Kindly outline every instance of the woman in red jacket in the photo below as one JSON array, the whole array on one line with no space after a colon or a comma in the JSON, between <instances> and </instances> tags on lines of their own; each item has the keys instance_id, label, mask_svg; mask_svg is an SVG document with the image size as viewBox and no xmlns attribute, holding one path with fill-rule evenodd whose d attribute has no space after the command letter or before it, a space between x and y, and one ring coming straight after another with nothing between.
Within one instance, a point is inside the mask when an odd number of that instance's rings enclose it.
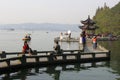
<instances>
[{"instance_id":1,"label":"woman in red jacket","mask_svg":"<svg viewBox=\"0 0 120 80\"><path fill-rule=\"evenodd\" d=\"M22 52L25 54L25 53L29 53L31 55L32 50L31 49L28 44L26 40L24 43L24 44Z\"/></svg>"}]
</instances>

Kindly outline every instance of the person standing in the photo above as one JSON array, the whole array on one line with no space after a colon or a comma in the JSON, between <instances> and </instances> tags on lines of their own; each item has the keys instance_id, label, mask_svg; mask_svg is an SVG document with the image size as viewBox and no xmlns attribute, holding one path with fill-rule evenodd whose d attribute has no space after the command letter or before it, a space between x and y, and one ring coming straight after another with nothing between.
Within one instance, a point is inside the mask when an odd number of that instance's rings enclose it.
<instances>
[{"instance_id":1,"label":"person standing","mask_svg":"<svg viewBox=\"0 0 120 80\"><path fill-rule=\"evenodd\" d=\"M84 29L82 32L82 42L84 48L86 44L86 33Z\"/></svg>"},{"instance_id":2,"label":"person standing","mask_svg":"<svg viewBox=\"0 0 120 80\"><path fill-rule=\"evenodd\" d=\"M70 40L71 36L71 32L72 31L68 30L68 37Z\"/></svg>"},{"instance_id":3,"label":"person standing","mask_svg":"<svg viewBox=\"0 0 120 80\"><path fill-rule=\"evenodd\" d=\"M93 45L93 49L96 49L97 47L97 36L93 36L92 41Z\"/></svg>"},{"instance_id":4,"label":"person standing","mask_svg":"<svg viewBox=\"0 0 120 80\"><path fill-rule=\"evenodd\" d=\"M79 42L80 44L79 43L79 48L83 50L84 52L85 45L85 41L83 39L83 34L80 34Z\"/></svg>"},{"instance_id":5,"label":"person standing","mask_svg":"<svg viewBox=\"0 0 120 80\"><path fill-rule=\"evenodd\" d=\"M82 42L84 48L86 44L86 38L82 33Z\"/></svg>"},{"instance_id":6,"label":"person standing","mask_svg":"<svg viewBox=\"0 0 120 80\"><path fill-rule=\"evenodd\" d=\"M80 35L79 42L81 44L83 44L82 37L83 37L81 33Z\"/></svg>"},{"instance_id":7,"label":"person standing","mask_svg":"<svg viewBox=\"0 0 120 80\"><path fill-rule=\"evenodd\" d=\"M63 33L61 31L60 36L60 42L63 38Z\"/></svg>"}]
</instances>

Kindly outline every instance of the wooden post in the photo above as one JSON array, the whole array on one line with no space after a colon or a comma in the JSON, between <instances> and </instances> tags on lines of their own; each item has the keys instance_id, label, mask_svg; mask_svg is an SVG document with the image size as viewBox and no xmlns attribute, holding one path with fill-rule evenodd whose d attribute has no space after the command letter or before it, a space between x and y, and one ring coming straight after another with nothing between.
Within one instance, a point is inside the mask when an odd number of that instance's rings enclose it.
<instances>
[{"instance_id":1,"label":"wooden post","mask_svg":"<svg viewBox=\"0 0 120 80\"><path fill-rule=\"evenodd\" d=\"M1 56L1 58L6 58L6 54L5 51L2 51Z\"/></svg>"}]
</instances>

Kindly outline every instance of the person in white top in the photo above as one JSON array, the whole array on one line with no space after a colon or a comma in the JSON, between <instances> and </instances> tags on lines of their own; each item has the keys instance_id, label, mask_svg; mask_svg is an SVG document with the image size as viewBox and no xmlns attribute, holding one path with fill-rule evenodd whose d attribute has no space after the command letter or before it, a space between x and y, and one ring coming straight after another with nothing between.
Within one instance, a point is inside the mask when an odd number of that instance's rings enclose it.
<instances>
[{"instance_id":1,"label":"person in white top","mask_svg":"<svg viewBox=\"0 0 120 80\"><path fill-rule=\"evenodd\" d=\"M82 34L80 34L79 43L82 44L83 43L82 38Z\"/></svg>"},{"instance_id":2,"label":"person in white top","mask_svg":"<svg viewBox=\"0 0 120 80\"><path fill-rule=\"evenodd\" d=\"M60 36L60 40L64 39L63 38L63 33L61 32Z\"/></svg>"},{"instance_id":3,"label":"person in white top","mask_svg":"<svg viewBox=\"0 0 120 80\"><path fill-rule=\"evenodd\" d=\"M68 30L68 37L70 40L71 36L71 32L72 31Z\"/></svg>"}]
</instances>

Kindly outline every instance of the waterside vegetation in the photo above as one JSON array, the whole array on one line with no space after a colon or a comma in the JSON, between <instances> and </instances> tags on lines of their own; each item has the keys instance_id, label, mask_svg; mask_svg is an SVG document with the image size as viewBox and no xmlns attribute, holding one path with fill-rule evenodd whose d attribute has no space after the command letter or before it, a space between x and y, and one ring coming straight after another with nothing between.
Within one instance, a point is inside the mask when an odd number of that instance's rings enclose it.
<instances>
[{"instance_id":1,"label":"waterside vegetation","mask_svg":"<svg viewBox=\"0 0 120 80\"><path fill-rule=\"evenodd\" d=\"M99 30L98 28L96 32L99 33L111 33L118 36L120 35L120 1L119 3L114 6L115 7L109 8L106 4L105 2L104 7L102 7L100 8L99 6L94 17L93 18L94 21L96 21L96 25L99 26Z\"/></svg>"}]
</instances>

